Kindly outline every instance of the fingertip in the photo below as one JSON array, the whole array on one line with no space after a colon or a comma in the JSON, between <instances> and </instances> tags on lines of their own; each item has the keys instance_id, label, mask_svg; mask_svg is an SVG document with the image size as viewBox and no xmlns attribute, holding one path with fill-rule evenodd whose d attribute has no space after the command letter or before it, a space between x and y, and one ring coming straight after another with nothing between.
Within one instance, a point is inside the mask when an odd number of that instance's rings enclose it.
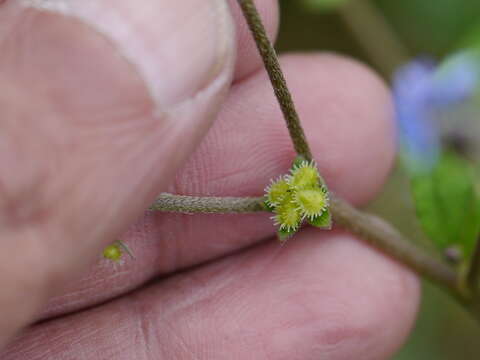
<instances>
[{"instance_id":1,"label":"fingertip","mask_svg":"<svg viewBox=\"0 0 480 360\"><path fill-rule=\"evenodd\" d=\"M320 236L318 230L310 229L297 237L299 245L304 251L312 252L312 248L317 251L315 272L324 280L318 284L328 288L327 293L331 295L330 301L324 300L330 307L318 308L317 317L324 343L335 348L338 358L348 358L355 353L358 359L386 359L393 355L404 343L414 324L420 300L420 281L411 271L350 235L342 232L333 232L325 233ZM321 245L312 244L319 241L325 242ZM299 243L305 240L305 244ZM329 325L327 319L331 320Z\"/></svg>"},{"instance_id":2,"label":"fingertip","mask_svg":"<svg viewBox=\"0 0 480 360\"><path fill-rule=\"evenodd\" d=\"M274 260L259 260L260 255L267 259L272 259L273 246L268 246L263 253L255 256L258 263L271 261L260 281L270 285L270 296L275 296L277 307L265 321L270 321L271 334L265 346L273 358L281 358L280 354L298 352L305 358L321 358L327 354L329 359L348 359L352 358L369 360L390 358L404 343L413 326L419 304L420 288L418 279L407 269L362 243L350 235L336 231L321 233L316 229L308 229L301 232L286 245L288 248ZM283 325L273 326L273 318L278 323ZM269 282L273 276L276 280Z\"/></svg>"}]
</instances>

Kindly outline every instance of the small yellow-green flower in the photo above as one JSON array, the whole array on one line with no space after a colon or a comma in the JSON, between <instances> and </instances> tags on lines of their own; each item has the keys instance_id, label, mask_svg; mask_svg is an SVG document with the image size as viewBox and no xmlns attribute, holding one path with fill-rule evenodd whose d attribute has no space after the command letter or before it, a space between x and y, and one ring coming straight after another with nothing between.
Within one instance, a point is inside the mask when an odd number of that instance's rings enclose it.
<instances>
[{"instance_id":1,"label":"small yellow-green flower","mask_svg":"<svg viewBox=\"0 0 480 360\"><path fill-rule=\"evenodd\" d=\"M117 262L122 259L123 255L124 252L128 254L132 259L136 259L133 253L127 244L120 240L116 240L115 242L108 246L103 250L103 254L104 258Z\"/></svg>"},{"instance_id":2,"label":"small yellow-green flower","mask_svg":"<svg viewBox=\"0 0 480 360\"><path fill-rule=\"evenodd\" d=\"M280 204L290 192L290 186L284 177L280 177L280 178L273 182L266 188L267 200L266 200L270 206L276 206Z\"/></svg>"},{"instance_id":3,"label":"small yellow-green flower","mask_svg":"<svg viewBox=\"0 0 480 360\"><path fill-rule=\"evenodd\" d=\"M316 166L313 161L303 161L298 165L297 165L291 170L291 174L288 178L288 184L295 189L302 189L316 187L319 185L320 176Z\"/></svg>"},{"instance_id":4,"label":"small yellow-green flower","mask_svg":"<svg viewBox=\"0 0 480 360\"><path fill-rule=\"evenodd\" d=\"M305 189L296 191L294 197L294 201L298 207L299 211L301 212L304 217L311 219L321 216L328 206L328 197L325 188L315 187L316 188Z\"/></svg>"},{"instance_id":5,"label":"small yellow-green flower","mask_svg":"<svg viewBox=\"0 0 480 360\"><path fill-rule=\"evenodd\" d=\"M118 261L122 258L123 252L120 246L116 243L115 243L108 246L103 250L103 254L104 258L114 261Z\"/></svg>"},{"instance_id":6,"label":"small yellow-green flower","mask_svg":"<svg viewBox=\"0 0 480 360\"><path fill-rule=\"evenodd\" d=\"M274 216L275 224L279 226L281 230L293 231L298 229L302 220L302 214L293 200L292 196L288 196L282 203L275 208L276 215Z\"/></svg>"}]
</instances>

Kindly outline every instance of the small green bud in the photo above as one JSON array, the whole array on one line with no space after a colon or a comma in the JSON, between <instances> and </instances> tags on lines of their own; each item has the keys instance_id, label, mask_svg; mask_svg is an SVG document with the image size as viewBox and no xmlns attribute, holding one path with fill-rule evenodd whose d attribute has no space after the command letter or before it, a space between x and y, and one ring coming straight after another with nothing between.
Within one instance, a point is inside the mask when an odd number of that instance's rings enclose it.
<instances>
[{"instance_id":1,"label":"small green bud","mask_svg":"<svg viewBox=\"0 0 480 360\"><path fill-rule=\"evenodd\" d=\"M277 233L278 238L280 241L280 242L284 243L298 231L296 230L289 230L279 229Z\"/></svg>"},{"instance_id":2,"label":"small green bud","mask_svg":"<svg viewBox=\"0 0 480 360\"><path fill-rule=\"evenodd\" d=\"M297 206L293 201L292 196L287 196L281 204L277 206L275 210L276 216L274 217L276 225L277 225L283 230L293 231L297 230L302 220L302 215Z\"/></svg>"},{"instance_id":3,"label":"small green bud","mask_svg":"<svg viewBox=\"0 0 480 360\"><path fill-rule=\"evenodd\" d=\"M307 222L311 225L315 227L327 230L331 230L332 226L332 218L329 208L322 213L322 215L315 217L311 219L307 219Z\"/></svg>"}]
</instances>

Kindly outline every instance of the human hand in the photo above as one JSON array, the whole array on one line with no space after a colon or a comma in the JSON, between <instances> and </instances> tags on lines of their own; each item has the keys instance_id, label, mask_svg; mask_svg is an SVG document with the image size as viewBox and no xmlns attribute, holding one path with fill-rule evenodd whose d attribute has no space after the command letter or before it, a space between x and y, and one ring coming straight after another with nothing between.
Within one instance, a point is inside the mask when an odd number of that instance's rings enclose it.
<instances>
[{"instance_id":1,"label":"human hand","mask_svg":"<svg viewBox=\"0 0 480 360\"><path fill-rule=\"evenodd\" d=\"M161 191L186 194L232 196L260 195L271 178L286 172L295 155L265 72L234 1L230 2L235 13L232 23L224 0L143 1L141 5L131 0L25 1L59 6L68 2L77 18L22 7L21 1L9 0L0 5L0 81L1 207L2 224L0 344L5 345L20 328L37 319L45 320L21 332L0 354L2 359L158 359L223 358L256 359L387 359L400 345L411 327L418 300L418 282L409 272L346 233L304 229L280 249L268 214L236 215L193 215L147 213L122 237L136 254L136 261L126 259L123 265L95 264L103 247L124 232ZM363 204L378 191L391 165L394 152L390 99L384 85L364 67L333 55L296 55L283 56L282 63L319 166L331 189L355 204ZM257 1L272 37L277 27L277 3L272 0ZM237 42L233 36L233 26L238 28Z\"/></svg>"}]
</instances>

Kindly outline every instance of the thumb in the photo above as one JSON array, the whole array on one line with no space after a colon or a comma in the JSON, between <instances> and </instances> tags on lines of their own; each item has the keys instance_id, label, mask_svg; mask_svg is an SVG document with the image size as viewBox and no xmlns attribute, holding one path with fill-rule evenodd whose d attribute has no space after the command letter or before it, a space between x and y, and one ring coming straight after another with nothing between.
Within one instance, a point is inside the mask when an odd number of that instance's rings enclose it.
<instances>
[{"instance_id":1,"label":"thumb","mask_svg":"<svg viewBox=\"0 0 480 360\"><path fill-rule=\"evenodd\" d=\"M0 155L0 209L2 248L0 255L0 345L14 332L28 322L41 305L69 279L87 265L103 247L130 224L166 186L180 165L206 132L225 94L231 79L234 57L233 25L225 0L142 1L122 0L0 0Z\"/></svg>"}]
</instances>

